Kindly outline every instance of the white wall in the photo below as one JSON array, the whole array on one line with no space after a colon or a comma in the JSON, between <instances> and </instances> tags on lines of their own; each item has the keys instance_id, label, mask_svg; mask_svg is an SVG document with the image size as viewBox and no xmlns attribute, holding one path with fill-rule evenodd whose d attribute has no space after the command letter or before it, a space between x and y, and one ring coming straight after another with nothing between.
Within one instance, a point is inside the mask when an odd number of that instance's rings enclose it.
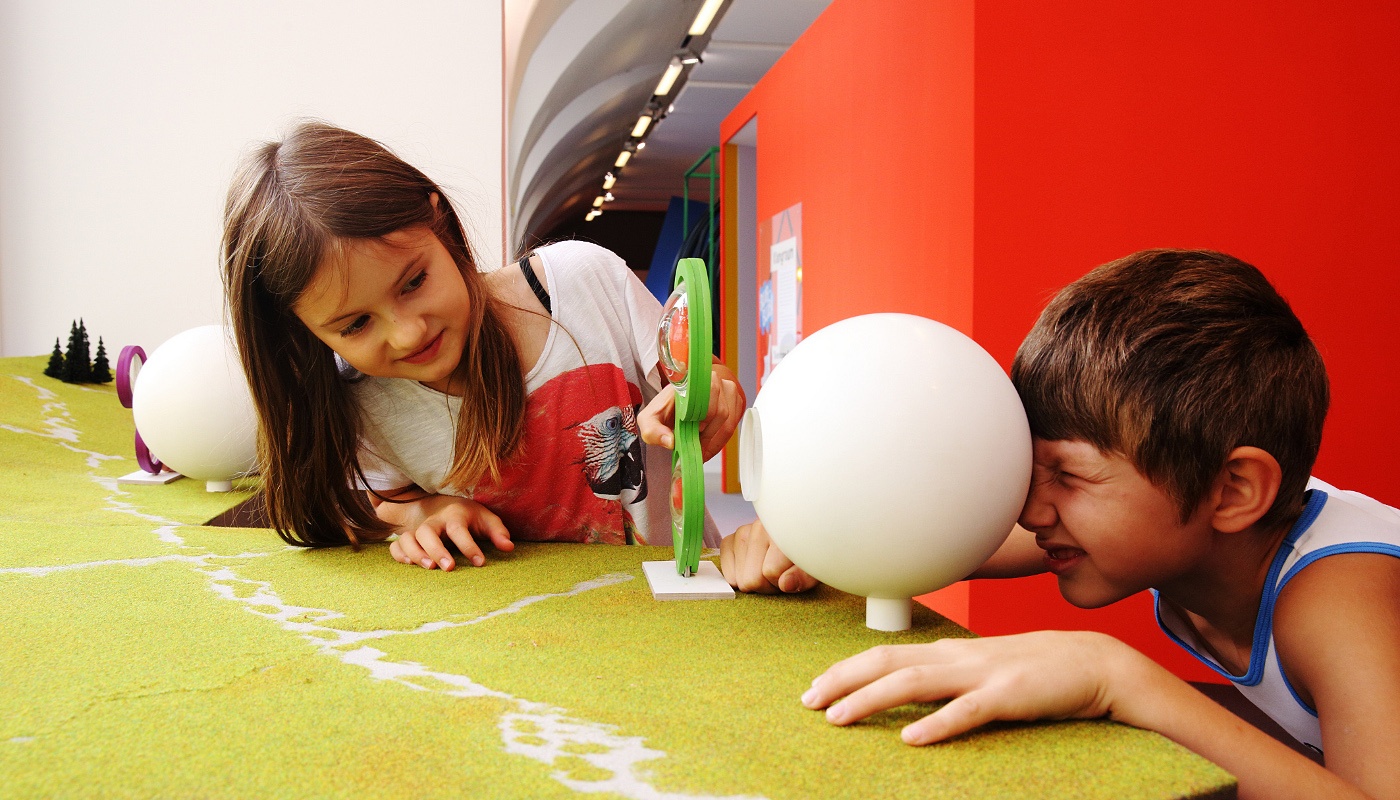
<instances>
[{"instance_id":1,"label":"white wall","mask_svg":"<svg viewBox=\"0 0 1400 800\"><path fill-rule=\"evenodd\" d=\"M94 344L103 336L113 364L123 344L141 344L148 352L182 329L223 320L217 255L223 199L236 162L253 141L275 138L298 117L318 117L381 140L448 189L485 263L499 263L502 249L502 0L0 0L0 356L44 355L81 315Z\"/></svg>"}]
</instances>

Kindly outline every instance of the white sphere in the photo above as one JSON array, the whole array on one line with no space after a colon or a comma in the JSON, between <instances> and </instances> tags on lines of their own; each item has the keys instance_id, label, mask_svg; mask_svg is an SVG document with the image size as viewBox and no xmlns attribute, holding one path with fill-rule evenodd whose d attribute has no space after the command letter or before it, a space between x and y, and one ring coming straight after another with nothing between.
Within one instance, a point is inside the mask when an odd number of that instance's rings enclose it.
<instances>
[{"instance_id":1,"label":"white sphere","mask_svg":"<svg viewBox=\"0 0 1400 800\"><path fill-rule=\"evenodd\" d=\"M1028 490L1032 463L1031 439L1023 406L1007 375L989 354L964 334L936 321L905 314L873 314L846 319L813 333L780 362L759 392L741 427L740 473L743 490L777 546L797 565L815 578L843 591L875 599L904 602L903 623L875 624L876 604L871 601L867 624L890 631L908 626L908 598L936 590L965 577L998 549L1018 517Z\"/></svg>"},{"instance_id":2,"label":"white sphere","mask_svg":"<svg viewBox=\"0 0 1400 800\"><path fill-rule=\"evenodd\" d=\"M165 466L188 477L208 481L211 487L252 471L256 463L257 416L230 332L218 324L189 329L171 338L150 354L141 366L132 389L132 412L138 433L154 457L160 460Z\"/></svg>"}]
</instances>

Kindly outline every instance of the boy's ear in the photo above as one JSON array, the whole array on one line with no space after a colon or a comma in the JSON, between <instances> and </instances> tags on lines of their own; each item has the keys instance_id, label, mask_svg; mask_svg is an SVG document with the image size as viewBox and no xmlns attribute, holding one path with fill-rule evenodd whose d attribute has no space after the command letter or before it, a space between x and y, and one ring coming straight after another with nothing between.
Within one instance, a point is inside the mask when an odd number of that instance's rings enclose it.
<instances>
[{"instance_id":1,"label":"boy's ear","mask_svg":"<svg viewBox=\"0 0 1400 800\"><path fill-rule=\"evenodd\" d=\"M1259 520L1272 506L1277 496L1281 481L1281 469L1276 459L1266 451L1256 447L1245 446L1236 448L1229 453L1215 487L1213 525L1216 530L1229 533L1243 531Z\"/></svg>"},{"instance_id":2,"label":"boy's ear","mask_svg":"<svg viewBox=\"0 0 1400 800\"><path fill-rule=\"evenodd\" d=\"M438 209L439 201L439 195L435 192L430 193L429 200L432 207L435 211Z\"/></svg>"}]
</instances>

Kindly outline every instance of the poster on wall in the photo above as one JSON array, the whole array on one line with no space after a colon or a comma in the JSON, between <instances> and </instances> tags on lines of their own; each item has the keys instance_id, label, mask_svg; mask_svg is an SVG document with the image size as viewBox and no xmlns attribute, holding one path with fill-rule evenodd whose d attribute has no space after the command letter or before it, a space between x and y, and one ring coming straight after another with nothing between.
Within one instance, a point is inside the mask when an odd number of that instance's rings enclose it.
<instances>
[{"instance_id":1,"label":"poster on wall","mask_svg":"<svg viewBox=\"0 0 1400 800\"><path fill-rule=\"evenodd\" d=\"M759 223L758 230L757 288L758 294L758 337L759 385L760 389L780 360L802 339L802 277L801 204L798 203Z\"/></svg>"}]
</instances>

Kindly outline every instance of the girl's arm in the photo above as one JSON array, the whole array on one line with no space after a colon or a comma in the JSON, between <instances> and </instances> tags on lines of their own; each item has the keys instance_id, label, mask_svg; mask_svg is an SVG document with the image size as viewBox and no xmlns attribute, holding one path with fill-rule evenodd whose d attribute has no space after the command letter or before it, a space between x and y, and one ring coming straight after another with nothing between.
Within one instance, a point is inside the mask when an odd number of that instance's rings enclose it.
<instances>
[{"instance_id":1,"label":"girl's arm","mask_svg":"<svg viewBox=\"0 0 1400 800\"><path fill-rule=\"evenodd\" d=\"M906 743L920 745L940 741L996 719L1013 721L1102 717L1158 732L1221 766L1238 779L1240 798L1365 798L1361 790L1247 723L1138 652L1111 637L1099 633L1044 631L1013 636L942 640L928 644L877 647L839 663L817 678L801 700L808 708L824 709L829 722L843 726L882 710L914 702L950 701L937 711L905 727L901 735Z\"/></svg>"},{"instance_id":2,"label":"girl's arm","mask_svg":"<svg viewBox=\"0 0 1400 800\"><path fill-rule=\"evenodd\" d=\"M462 497L429 494L415 485L380 494L387 496L387 500L370 493L372 504L378 517L394 526L399 537L390 544L391 555L401 563L418 565L429 570L438 567L446 571L452 570L456 563L443 538L447 538L473 566L484 566L485 556L476 541L477 537L488 539L498 551L509 552L515 547L501 519L480 503Z\"/></svg>"},{"instance_id":3,"label":"girl's arm","mask_svg":"<svg viewBox=\"0 0 1400 800\"><path fill-rule=\"evenodd\" d=\"M1318 713L1327 769L1378 798L1400 798L1400 558L1379 553L1347 553L1322 558L1304 568L1286 584L1276 603L1274 615L1275 646L1293 690Z\"/></svg>"}]
</instances>

